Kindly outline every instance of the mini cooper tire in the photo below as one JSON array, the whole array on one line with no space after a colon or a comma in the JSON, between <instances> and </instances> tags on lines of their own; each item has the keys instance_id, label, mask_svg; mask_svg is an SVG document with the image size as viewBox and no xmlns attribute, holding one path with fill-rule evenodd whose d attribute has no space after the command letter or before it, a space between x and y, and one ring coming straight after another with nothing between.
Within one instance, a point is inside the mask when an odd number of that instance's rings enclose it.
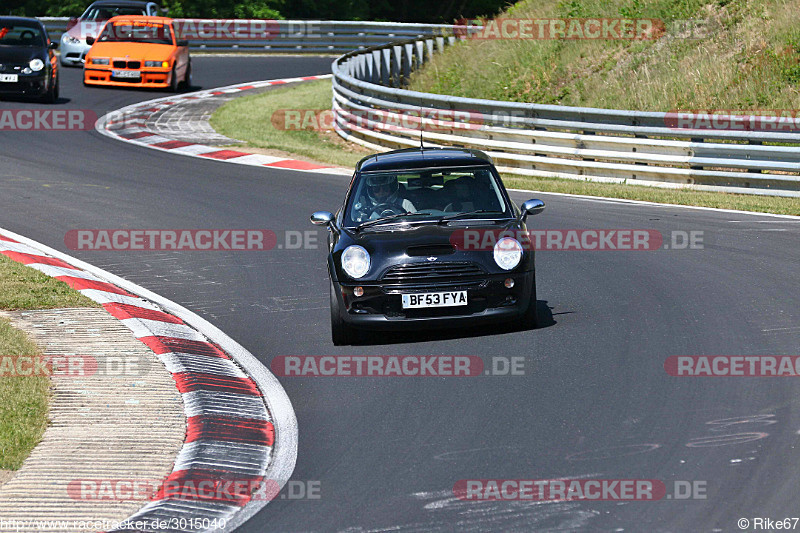
<instances>
[{"instance_id":1,"label":"mini cooper tire","mask_svg":"<svg viewBox=\"0 0 800 533\"><path fill-rule=\"evenodd\" d=\"M50 86L45 94L41 99L45 103L51 104L56 103L59 97L59 80L57 75L54 81L51 81Z\"/></svg>"},{"instance_id":2,"label":"mini cooper tire","mask_svg":"<svg viewBox=\"0 0 800 533\"><path fill-rule=\"evenodd\" d=\"M524 313L517 321L517 326L522 330L537 329L539 326L539 321L537 299L536 283L534 279L532 288L531 289L529 301Z\"/></svg>"},{"instance_id":3,"label":"mini cooper tire","mask_svg":"<svg viewBox=\"0 0 800 533\"><path fill-rule=\"evenodd\" d=\"M357 339L357 334L356 330L341 318L339 301L337 297L334 283L331 280L330 287L330 311L331 333L332 342L335 346L348 345L353 343Z\"/></svg>"}]
</instances>

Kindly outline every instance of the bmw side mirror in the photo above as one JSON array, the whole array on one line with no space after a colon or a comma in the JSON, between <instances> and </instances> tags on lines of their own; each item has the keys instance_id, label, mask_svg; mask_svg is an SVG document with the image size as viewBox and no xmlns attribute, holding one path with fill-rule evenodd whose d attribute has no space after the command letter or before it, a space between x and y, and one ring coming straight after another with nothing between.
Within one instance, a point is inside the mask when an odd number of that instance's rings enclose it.
<instances>
[{"instance_id":1,"label":"bmw side mirror","mask_svg":"<svg viewBox=\"0 0 800 533\"><path fill-rule=\"evenodd\" d=\"M545 205L543 201L536 199L532 199L525 202L521 205L521 219L524 221L528 215L529 216L537 215L543 212L545 208Z\"/></svg>"},{"instance_id":2,"label":"bmw side mirror","mask_svg":"<svg viewBox=\"0 0 800 533\"><path fill-rule=\"evenodd\" d=\"M329 212L323 211L313 212L309 220L315 225L322 225L327 226L331 224L333 220L333 215Z\"/></svg>"},{"instance_id":3,"label":"bmw side mirror","mask_svg":"<svg viewBox=\"0 0 800 533\"><path fill-rule=\"evenodd\" d=\"M87 45L91 46L92 45L95 43L95 38L92 36L88 36L87 35L86 40Z\"/></svg>"}]
</instances>

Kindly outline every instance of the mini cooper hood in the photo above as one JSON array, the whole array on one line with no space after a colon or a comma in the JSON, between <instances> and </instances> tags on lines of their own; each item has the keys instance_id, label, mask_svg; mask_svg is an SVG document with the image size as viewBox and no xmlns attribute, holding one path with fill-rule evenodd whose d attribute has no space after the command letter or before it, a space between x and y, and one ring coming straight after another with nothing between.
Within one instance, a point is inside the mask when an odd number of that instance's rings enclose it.
<instances>
[{"instance_id":1,"label":"mini cooper hood","mask_svg":"<svg viewBox=\"0 0 800 533\"><path fill-rule=\"evenodd\" d=\"M394 255L405 253L409 248L433 246L444 246L455 243L453 235L466 230L484 230L497 231L519 229L519 222L515 219L506 219L501 222L495 223L488 221L468 224L464 222L447 224L423 223L415 223L403 228L396 224L389 224L371 227L356 233L348 231L353 243Z\"/></svg>"},{"instance_id":2,"label":"mini cooper hood","mask_svg":"<svg viewBox=\"0 0 800 533\"><path fill-rule=\"evenodd\" d=\"M49 59L40 47L32 48L34 47L0 46L0 64L15 65L27 64L33 59L41 59L42 61L49 62Z\"/></svg>"},{"instance_id":3,"label":"mini cooper hood","mask_svg":"<svg viewBox=\"0 0 800 533\"><path fill-rule=\"evenodd\" d=\"M164 61L169 59L171 52L175 49L173 45L167 44L141 43L125 42L103 42L94 44L90 52L92 57L109 58L125 58L144 61L146 60L159 61Z\"/></svg>"}]
</instances>

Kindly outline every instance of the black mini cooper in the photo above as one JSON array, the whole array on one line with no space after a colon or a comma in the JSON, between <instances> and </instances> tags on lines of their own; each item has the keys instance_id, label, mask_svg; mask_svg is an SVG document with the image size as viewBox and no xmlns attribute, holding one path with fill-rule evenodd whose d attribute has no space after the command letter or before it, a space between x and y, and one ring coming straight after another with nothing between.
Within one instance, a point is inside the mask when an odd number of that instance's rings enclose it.
<instances>
[{"instance_id":1,"label":"black mini cooper","mask_svg":"<svg viewBox=\"0 0 800 533\"><path fill-rule=\"evenodd\" d=\"M526 328L537 327L534 251L526 239L526 217L543 212L544 202L529 199L519 209L512 203L490 158L481 151L451 148L421 148L394 151L366 157L358 163L343 205L335 216L328 212L316 212L311 217L312 224L328 226L330 251L328 258L332 338L335 345L353 343L357 328L384 329L427 326L447 327L488 321L515 322Z\"/></svg>"},{"instance_id":2,"label":"black mini cooper","mask_svg":"<svg viewBox=\"0 0 800 533\"><path fill-rule=\"evenodd\" d=\"M14 17L0 17L0 95L27 96L38 97L48 103L56 102L59 95L59 86L58 65L54 51L58 46L58 42L51 41L43 24L37 19Z\"/></svg>"}]
</instances>

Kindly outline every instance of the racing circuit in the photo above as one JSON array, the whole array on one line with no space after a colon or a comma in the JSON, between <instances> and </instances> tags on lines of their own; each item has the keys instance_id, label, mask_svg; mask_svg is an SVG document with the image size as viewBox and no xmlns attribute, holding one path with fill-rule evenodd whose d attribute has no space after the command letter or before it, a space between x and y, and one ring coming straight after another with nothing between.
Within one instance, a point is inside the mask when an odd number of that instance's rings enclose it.
<instances>
[{"instance_id":1,"label":"racing circuit","mask_svg":"<svg viewBox=\"0 0 800 533\"><path fill-rule=\"evenodd\" d=\"M796 490L800 474L795 466L800 427L800 383L790 378L672 377L663 369L667 357L710 355L797 355L800 314L798 219L794 218L512 191L515 204L536 196L547 202L547 211L528 222L533 230L616 229L657 230L668 245L673 232L703 232L702 249L570 251L546 250L537 253L538 302L542 325L537 331L504 331L493 328L371 336L358 346L334 347L330 341L325 248L263 251L70 251L63 240L69 230L104 228L219 228L268 229L275 232L314 230L307 220L313 211L339 208L349 177L237 165L155 151L120 142L93 131L4 131L0 145L0 225L135 282L198 313L254 353L268 368L276 356L393 355L479 356L489 363L492 356L525 357L524 375L408 378L286 376L279 378L294 406L299 426L299 451L293 479L320 482L320 500L271 502L238 532L285 531L736 531L739 517L787 518L797 515ZM705 482L706 498L627 502L533 502L461 501L452 491L459 479L518 479L592 478L662 480L670 494L675 481ZM330 73L331 57L227 57L193 56L194 90L252 81ZM99 116L136 102L161 97L163 93L82 87L80 69L61 69L61 100L52 108L91 109ZM46 108L38 103L5 100L0 109Z\"/></svg>"}]
</instances>

